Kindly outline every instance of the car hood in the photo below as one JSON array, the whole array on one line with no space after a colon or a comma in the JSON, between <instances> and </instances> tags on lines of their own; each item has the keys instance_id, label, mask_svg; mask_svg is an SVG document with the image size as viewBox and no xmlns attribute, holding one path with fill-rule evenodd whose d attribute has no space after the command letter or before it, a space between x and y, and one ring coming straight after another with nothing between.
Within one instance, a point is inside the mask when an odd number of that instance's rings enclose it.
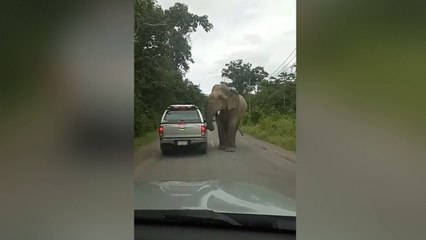
<instances>
[{"instance_id":1,"label":"car hood","mask_svg":"<svg viewBox=\"0 0 426 240\"><path fill-rule=\"evenodd\" d=\"M210 180L208 181L164 181L145 183L135 183L135 209L152 210L176 210L183 209L212 210L218 212L253 214L273 215L296 216L296 205L295 200L279 193L266 188L254 185L227 181Z\"/></svg>"}]
</instances>

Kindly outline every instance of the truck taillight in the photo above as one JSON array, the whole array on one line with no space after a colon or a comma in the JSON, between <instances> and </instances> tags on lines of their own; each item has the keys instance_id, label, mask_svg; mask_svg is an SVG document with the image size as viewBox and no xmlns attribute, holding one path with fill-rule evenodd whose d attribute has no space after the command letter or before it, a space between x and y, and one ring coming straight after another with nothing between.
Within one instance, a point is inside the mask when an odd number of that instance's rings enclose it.
<instances>
[{"instance_id":1,"label":"truck taillight","mask_svg":"<svg viewBox=\"0 0 426 240\"><path fill-rule=\"evenodd\" d=\"M204 137L207 131L207 128L205 124L202 124L201 127L201 133Z\"/></svg>"},{"instance_id":2,"label":"truck taillight","mask_svg":"<svg viewBox=\"0 0 426 240\"><path fill-rule=\"evenodd\" d=\"M161 126L159 128L159 135L161 138L164 134L164 128L165 127Z\"/></svg>"}]
</instances>

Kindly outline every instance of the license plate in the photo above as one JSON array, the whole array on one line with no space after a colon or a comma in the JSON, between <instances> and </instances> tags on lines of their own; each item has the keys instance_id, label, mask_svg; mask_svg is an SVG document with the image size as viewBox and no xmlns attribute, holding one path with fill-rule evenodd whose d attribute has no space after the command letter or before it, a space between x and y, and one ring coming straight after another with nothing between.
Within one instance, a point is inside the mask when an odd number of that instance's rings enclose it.
<instances>
[{"instance_id":1,"label":"license plate","mask_svg":"<svg viewBox=\"0 0 426 240\"><path fill-rule=\"evenodd\" d=\"M188 142L186 141L179 141L178 140L177 145L188 145Z\"/></svg>"}]
</instances>

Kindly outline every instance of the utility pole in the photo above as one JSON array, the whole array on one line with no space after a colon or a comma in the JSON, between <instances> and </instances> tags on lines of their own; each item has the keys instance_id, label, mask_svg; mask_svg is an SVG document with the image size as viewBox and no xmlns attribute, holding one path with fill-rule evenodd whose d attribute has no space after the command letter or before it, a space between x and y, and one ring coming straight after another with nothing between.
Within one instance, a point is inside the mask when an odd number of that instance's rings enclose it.
<instances>
[{"instance_id":1,"label":"utility pole","mask_svg":"<svg viewBox=\"0 0 426 240\"><path fill-rule=\"evenodd\" d=\"M283 96L283 100L284 110L285 112L285 104L286 106L285 99L286 101L285 96L285 85L284 87Z\"/></svg>"},{"instance_id":2,"label":"utility pole","mask_svg":"<svg viewBox=\"0 0 426 240\"><path fill-rule=\"evenodd\" d=\"M251 109L251 94L250 89L251 91L251 87L250 76L249 79L249 113Z\"/></svg>"}]
</instances>

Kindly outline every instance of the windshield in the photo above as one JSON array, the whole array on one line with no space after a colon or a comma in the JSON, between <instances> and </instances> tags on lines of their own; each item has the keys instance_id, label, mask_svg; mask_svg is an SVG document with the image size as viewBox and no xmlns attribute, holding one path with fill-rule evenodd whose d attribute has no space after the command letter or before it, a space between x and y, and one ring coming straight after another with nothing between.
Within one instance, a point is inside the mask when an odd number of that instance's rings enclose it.
<instances>
[{"instance_id":1,"label":"windshield","mask_svg":"<svg viewBox=\"0 0 426 240\"><path fill-rule=\"evenodd\" d=\"M165 115L163 121L163 122L170 123L186 122L190 123L199 122L201 121L200 117L197 111L195 110L182 110L174 111L168 110Z\"/></svg>"},{"instance_id":2,"label":"windshield","mask_svg":"<svg viewBox=\"0 0 426 240\"><path fill-rule=\"evenodd\" d=\"M296 216L296 85L297 76L296 53L296 1L246 1L235 2L231 5L225 1L215 2L214 6L191 0L176 1L162 0L135 0L134 67L135 74L134 99L134 124L135 208L142 210L183 210L212 211L217 213L256 215Z\"/></svg>"}]
</instances>

